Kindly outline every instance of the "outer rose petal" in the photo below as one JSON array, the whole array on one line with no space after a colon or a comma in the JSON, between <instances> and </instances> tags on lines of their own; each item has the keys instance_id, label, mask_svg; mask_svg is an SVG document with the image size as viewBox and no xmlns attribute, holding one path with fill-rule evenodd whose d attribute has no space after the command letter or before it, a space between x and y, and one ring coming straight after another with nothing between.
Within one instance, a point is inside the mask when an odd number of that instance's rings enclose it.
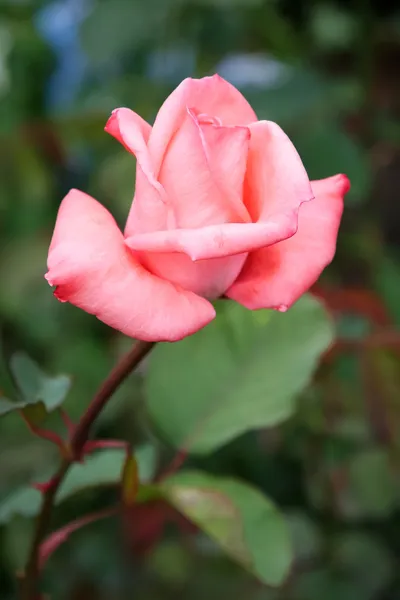
<instances>
[{"instance_id":1,"label":"outer rose petal","mask_svg":"<svg viewBox=\"0 0 400 600\"><path fill-rule=\"evenodd\" d=\"M127 221L127 230L144 232L166 228L168 217L168 202L165 192L155 176L151 158L147 147L147 143L151 132L151 126L134 112L127 108L120 108L113 111L105 127L105 131L109 133L114 137L130 152L136 156L137 160L136 185L135 196Z\"/></svg>"},{"instance_id":2,"label":"outer rose petal","mask_svg":"<svg viewBox=\"0 0 400 600\"><path fill-rule=\"evenodd\" d=\"M164 102L157 115L149 141L149 149L152 156L155 174L158 174L167 147L172 137L181 125L185 117L187 106L195 108L198 113L206 114L212 117L218 117L224 126L241 125L246 125L257 120L255 113L247 101L237 89L218 75L198 79L185 79Z\"/></svg>"},{"instance_id":3,"label":"outer rose petal","mask_svg":"<svg viewBox=\"0 0 400 600\"><path fill-rule=\"evenodd\" d=\"M289 239L250 254L240 275L225 295L251 309L270 308L285 310L313 285L323 270L332 260L335 252L337 235L343 208L343 198L350 188L350 183L345 175L338 175L326 179L312 182L315 199L301 207L299 217L299 227L297 233Z\"/></svg>"},{"instance_id":4,"label":"outer rose petal","mask_svg":"<svg viewBox=\"0 0 400 600\"><path fill-rule=\"evenodd\" d=\"M233 190L228 188L224 169L241 166L242 186L243 188L244 168L247 156L247 148L249 133L248 128L219 128L219 134L209 129L215 126L200 124L195 114L189 108L181 126L171 140L163 160L159 175L159 179L171 201L175 218L175 228L200 227L214 223L235 222L250 219L241 199L242 189ZM231 148L228 154L225 149L230 142Z\"/></svg>"},{"instance_id":5,"label":"outer rose petal","mask_svg":"<svg viewBox=\"0 0 400 600\"><path fill-rule=\"evenodd\" d=\"M126 248L122 235L110 213L93 198L77 190L72 190L64 199L60 208L48 256L48 271L46 278L50 284L56 286L55 294L58 299L69 302L96 316L102 321L129 336L148 341L175 341L195 332L214 318L215 312L212 306L205 300L149 273L139 263Z\"/></svg>"},{"instance_id":6,"label":"outer rose petal","mask_svg":"<svg viewBox=\"0 0 400 600\"><path fill-rule=\"evenodd\" d=\"M260 121L249 125L251 135L244 189L244 201L253 221L266 221L279 215L285 215L297 223L297 214L300 204L313 198L313 194L308 176L300 158L294 146L288 137L278 125L272 122Z\"/></svg>"},{"instance_id":7,"label":"outer rose petal","mask_svg":"<svg viewBox=\"0 0 400 600\"><path fill-rule=\"evenodd\" d=\"M197 229L176 229L133 235L124 241L132 250L144 252L182 252L186 254L194 261L227 257L252 251L271 245L291 237L297 231L297 215L294 217L283 214L275 217L264 223L230 223L219 225L212 225Z\"/></svg>"}]
</instances>

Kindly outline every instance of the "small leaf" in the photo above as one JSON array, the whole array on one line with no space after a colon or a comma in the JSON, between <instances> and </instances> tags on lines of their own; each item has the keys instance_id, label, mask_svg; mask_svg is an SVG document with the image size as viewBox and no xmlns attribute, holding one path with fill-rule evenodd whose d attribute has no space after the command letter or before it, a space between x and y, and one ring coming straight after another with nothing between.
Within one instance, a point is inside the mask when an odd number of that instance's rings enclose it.
<instances>
[{"instance_id":1,"label":"small leaf","mask_svg":"<svg viewBox=\"0 0 400 600\"><path fill-rule=\"evenodd\" d=\"M28 356L23 353L18 352L11 357L10 366L11 373L15 382L20 397L19 401L12 402L4 398L0 398L0 416L15 410L23 410L26 418L30 421L37 423L43 420L48 412L52 412L62 404L66 397L71 385L71 381L69 377L65 375L60 375L52 377L46 375L41 370Z\"/></svg>"},{"instance_id":2,"label":"small leaf","mask_svg":"<svg viewBox=\"0 0 400 600\"><path fill-rule=\"evenodd\" d=\"M262 495L257 489L237 480L225 478L217 478L202 472L182 472L168 479L162 484L162 489L169 502L204 531L230 556L266 584L275 586L280 585L288 573L292 557L289 534L283 517L270 500Z\"/></svg>"},{"instance_id":3,"label":"small leaf","mask_svg":"<svg viewBox=\"0 0 400 600\"><path fill-rule=\"evenodd\" d=\"M59 407L63 402L70 388L71 382L70 378L65 375L60 375L52 377L48 376L24 353L18 352L13 355L10 362L10 367L23 399L28 404L32 404L42 401L49 413Z\"/></svg>"},{"instance_id":4,"label":"small leaf","mask_svg":"<svg viewBox=\"0 0 400 600\"><path fill-rule=\"evenodd\" d=\"M332 326L326 312L317 300L311 296L305 296L285 314L272 311L250 311L239 305L225 300L216 303L218 316L212 323L192 336L173 344L159 344L150 356L149 374L146 384L148 410L155 424L175 447L187 447L191 452L206 453L216 449L244 432L278 424L292 415L296 397L309 382L321 354L329 345L332 339Z\"/></svg>"},{"instance_id":5,"label":"small leaf","mask_svg":"<svg viewBox=\"0 0 400 600\"><path fill-rule=\"evenodd\" d=\"M128 455L123 466L121 481L121 491L122 501L124 505L129 506L133 505L139 488L138 469L136 458L132 455Z\"/></svg>"}]
</instances>

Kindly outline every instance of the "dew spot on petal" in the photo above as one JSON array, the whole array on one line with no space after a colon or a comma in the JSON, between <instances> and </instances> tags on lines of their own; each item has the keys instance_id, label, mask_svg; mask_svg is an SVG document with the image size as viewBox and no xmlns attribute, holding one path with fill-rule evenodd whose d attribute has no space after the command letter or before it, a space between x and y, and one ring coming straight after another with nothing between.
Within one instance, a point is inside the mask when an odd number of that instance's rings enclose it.
<instances>
[{"instance_id":1,"label":"dew spot on petal","mask_svg":"<svg viewBox=\"0 0 400 600\"><path fill-rule=\"evenodd\" d=\"M282 304L278 306L274 309L276 310L282 313L283 313L287 312L288 308L288 306L284 304Z\"/></svg>"}]
</instances>

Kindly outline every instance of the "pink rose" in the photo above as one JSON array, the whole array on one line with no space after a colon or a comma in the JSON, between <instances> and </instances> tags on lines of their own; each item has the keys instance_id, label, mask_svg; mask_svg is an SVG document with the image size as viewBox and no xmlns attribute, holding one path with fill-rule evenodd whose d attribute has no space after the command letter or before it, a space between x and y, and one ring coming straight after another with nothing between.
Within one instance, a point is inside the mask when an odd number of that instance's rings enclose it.
<instances>
[{"instance_id":1,"label":"pink rose","mask_svg":"<svg viewBox=\"0 0 400 600\"><path fill-rule=\"evenodd\" d=\"M107 324L134 338L152 341L175 341L193 333L211 321L216 314L209 300L224 295L251 309L270 308L286 311L315 281L334 255L338 229L343 209L343 197L350 187L347 176L339 175L310 183L300 158L288 137L274 122L259 121L249 104L236 88L216 75L198 80L186 79L164 102L152 127L128 108L115 109L104 130L119 140L137 159L136 191L123 235L109 212L93 198L77 190L71 190L61 204L49 252L47 281L56 287L55 294L60 301L68 301L94 315Z\"/></svg>"}]
</instances>

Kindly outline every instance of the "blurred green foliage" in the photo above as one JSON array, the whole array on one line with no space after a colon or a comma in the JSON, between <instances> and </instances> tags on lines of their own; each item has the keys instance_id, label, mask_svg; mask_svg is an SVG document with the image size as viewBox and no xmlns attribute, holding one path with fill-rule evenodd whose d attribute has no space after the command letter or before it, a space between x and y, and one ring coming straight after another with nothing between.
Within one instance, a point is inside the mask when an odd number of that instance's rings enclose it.
<instances>
[{"instance_id":1,"label":"blurred green foliage","mask_svg":"<svg viewBox=\"0 0 400 600\"><path fill-rule=\"evenodd\" d=\"M396 600L400 594L400 581L395 559L400 555L399 429L400 425L400 303L400 215L398 199L400 176L399 92L400 16L396 2L372 0L121 0L0 0L0 316L1 338L0 385L2 396L18 401L7 365L16 352L28 353L42 368L34 375L40 394L27 400L44 399L42 386L66 384L66 379L48 379L56 373L68 373L73 381L64 406L76 421L99 383L131 342L82 312L55 300L44 278L47 250L59 202L69 188L79 187L99 198L123 224L134 189L134 161L102 130L111 109L128 105L151 122L166 95L187 75L200 76L217 71L238 86L252 103L259 117L278 121L294 141L313 179L344 171L352 180L335 261L314 291L327 304L335 320L337 342L321 362L311 385L299 396L293 416L283 424L247 433L204 456L190 456L186 462L196 475L189 483L199 503L182 511L198 520L230 498L229 478L241 479L245 496L257 487L281 509L290 529L295 560L281 588L268 588L226 558L214 543L194 530L162 497L132 507L122 519L110 518L80 530L50 558L45 583L55 598L177 600L227 597L256 600ZM17 412L0 419L0 517L19 496L19 514L0 528L0 598L14 598L14 573L22 565L32 527L30 519L39 492L22 488L27 482L42 481L53 470L57 457L52 445L32 436ZM150 390L163 382L166 396L172 393L177 362L171 356L171 373L144 380L147 364L127 380L97 423L97 436L126 439L140 452L146 442L141 478L145 481L168 464L174 455L174 430L164 431L165 439L158 440L161 396L153 407ZM116 501L113 485L97 490L90 488L90 476L112 484L122 469L121 452L108 450L69 474L78 496L66 495L53 520L55 528ZM203 506L198 471L226 486L216 503ZM264 536L261 520L256 561L264 561L263 551L279 561L280 542ZM248 422L254 389L243 381L233 391L249 403ZM243 374L234 354L222 375L230 380ZM242 520L254 531L258 496ZM187 368L195 388L212 384L195 373L188 359ZM225 532L217 518L212 536L223 546ZM168 499L175 505L188 499L179 487ZM268 338L263 338L265 361L279 359L268 346ZM49 416L50 425L60 434L62 426L56 411ZM185 418L184 379L179 398ZM294 375L288 374L287 387L297 389ZM301 341L307 372L307 341ZM158 356L149 369L156 373ZM150 393L150 412L144 401ZM316 316L309 325L312 337ZM217 366L218 352L209 368ZM255 358L250 368L261 368Z\"/></svg>"}]
</instances>

